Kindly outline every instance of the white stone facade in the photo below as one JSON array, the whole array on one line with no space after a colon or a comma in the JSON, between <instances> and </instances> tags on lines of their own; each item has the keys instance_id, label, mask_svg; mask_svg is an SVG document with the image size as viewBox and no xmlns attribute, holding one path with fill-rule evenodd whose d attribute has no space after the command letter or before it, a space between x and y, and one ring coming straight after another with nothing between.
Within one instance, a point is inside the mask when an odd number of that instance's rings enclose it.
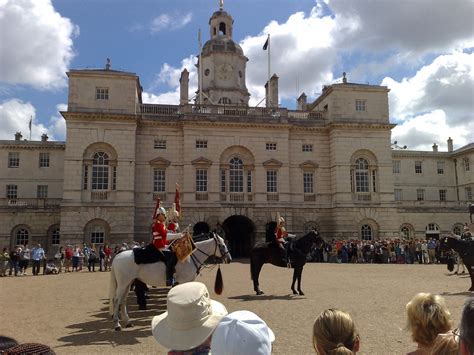
<instances>
[{"instance_id":1,"label":"white stone facade","mask_svg":"<svg viewBox=\"0 0 474 355\"><path fill-rule=\"evenodd\" d=\"M179 183L183 210L182 228L190 224L197 230L215 229L226 234L235 255L245 256L252 245L271 233L277 211L286 218L289 232L299 234L315 226L324 237L367 238L423 237L457 230L469 218L466 207L474 192L474 142L458 150L425 152L392 149L390 140L391 124L389 118L387 87L344 82L327 86L320 97L311 103L298 102L299 111L273 107L249 107L245 78L245 57L241 51L215 48L210 50L203 49L202 64L210 72L203 76L203 91L210 100L187 104L187 75L182 73L181 105L151 105L142 103L140 81L136 74L111 70L73 70L69 72L69 94L68 111L62 113L67 123L67 142L0 141L0 191L5 191L0 208L0 245L9 246L16 244L19 229L27 230L29 243L39 241L53 249L52 232L60 225L60 243L116 243L133 240L148 241L155 198L160 197L165 207L170 207L174 200L175 183ZM212 16L211 39L222 18L226 25L225 38L229 44L232 38L232 19L227 13L219 11ZM42 151L50 152L51 165L46 172L35 162ZM48 185L47 205L37 198L37 185ZM20 152L20 168L8 167L9 153ZM16 198L7 195L7 185L18 185ZM273 76L269 94L274 97L278 78ZM230 104L213 105L222 98L230 98ZM211 45L223 40L217 32ZM421 162L421 172L415 172L415 162ZM224 73L218 74L224 63L229 64Z\"/></svg>"}]
</instances>

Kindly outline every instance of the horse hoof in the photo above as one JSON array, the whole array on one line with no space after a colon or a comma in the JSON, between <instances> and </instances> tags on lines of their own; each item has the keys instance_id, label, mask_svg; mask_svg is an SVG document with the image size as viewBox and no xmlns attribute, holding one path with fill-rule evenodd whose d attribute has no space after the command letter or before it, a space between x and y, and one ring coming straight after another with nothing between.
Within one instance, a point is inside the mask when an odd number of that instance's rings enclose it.
<instances>
[{"instance_id":1,"label":"horse hoof","mask_svg":"<svg viewBox=\"0 0 474 355\"><path fill-rule=\"evenodd\" d=\"M298 295L298 292L297 292L293 290L293 295Z\"/></svg>"},{"instance_id":2,"label":"horse hoof","mask_svg":"<svg viewBox=\"0 0 474 355\"><path fill-rule=\"evenodd\" d=\"M299 290L299 295L304 296L304 292L300 291Z\"/></svg>"},{"instance_id":3,"label":"horse hoof","mask_svg":"<svg viewBox=\"0 0 474 355\"><path fill-rule=\"evenodd\" d=\"M121 331L121 327L120 326L116 326L118 327L115 327L115 331Z\"/></svg>"},{"instance_id":4,"label":"horse hoof","mask_svg":"<svg viewBox=\"0 0 474 355\"><path fill-rule=\"evenodd\" d=\"M132 323L128 323L126 326L126 328L130 328L134 326L134 324Z\"/></svg>"},{"instance_id":5,"label":"horse hoof","mask_svg":"<svg viewBox=\"0 0 474 355\"><path fill-rule=\"evenodd\" d=\"M257 290L256 295L262 295L265 293L262 291L258 291Z\"/></svg>"}]
</instances>

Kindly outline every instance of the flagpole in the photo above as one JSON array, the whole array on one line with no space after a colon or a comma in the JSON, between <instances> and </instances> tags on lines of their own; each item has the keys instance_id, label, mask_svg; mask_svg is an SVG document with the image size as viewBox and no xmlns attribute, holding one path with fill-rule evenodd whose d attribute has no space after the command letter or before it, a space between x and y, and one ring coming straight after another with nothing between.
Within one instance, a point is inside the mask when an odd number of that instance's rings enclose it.
<instances>
[{"instance_id":1,"label":"flagpole","mask_svg":"<svg viewBox=\"0 0 474 355\"><path fill-rule=\"evenodd\" d=\"M270 53L271 49L270 38L270 34L268 34L268 40L267 38L268 44L268 77L268 91L270 88L270 79L271 67L271 63L270 59L271 57Z\"/></svg>"},{"instance_id":2,"label":"flagpole","mask_svg":"<svg viewBox=\"0 0 474 355\"><path fill-rule=\"evenodd\" d=\"M32 127L32 116L30 116L29 129L30 133L29 131L30 134L29 135L29 139L31 142Z\"/></svg>"},{"instance_id":3,"label":"flagpole","mask_svg":"<svg viewBox=\"0 0 474 355\"><path fill-rule=\"evenodd\" d=\"M201 30L200 28L198 33L199 53L199 69L198 73L199 85L199 104L201 107L202 103L202 70L203 66L202 61L202 51L201 34Z\"/></svg>"}]
</instances>

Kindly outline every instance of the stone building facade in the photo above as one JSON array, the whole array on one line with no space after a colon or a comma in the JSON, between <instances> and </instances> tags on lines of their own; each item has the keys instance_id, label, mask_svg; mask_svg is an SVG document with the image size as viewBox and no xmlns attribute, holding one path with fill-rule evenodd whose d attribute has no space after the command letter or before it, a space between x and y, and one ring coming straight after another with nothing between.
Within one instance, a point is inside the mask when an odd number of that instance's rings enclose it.
<instances>
[{"instance_id":1,"label":"stone building facade","mask_svg":"<svg viewBox=\"0 0 474 355\"><path fill-rule=\"evenodd\" d=\"M41 242L53 253L58 244L101 243L115 244L131 240L146 241L150 239L151 218L156 198L160 198L165 207L170 207L174 199L176 182L180 185L183 212L181 229L189 225L195 232L215 230L225 234L234 256L246 256L253 243L271 237L277 212L285 217L289 231L300 235L313 226L326 238L422 238L459 230L468 218L466 203L473 200L474 178L474 142L455 151L450 139L448 152L438 152L436 145L430 152L402 149L392 146L387 87L344 82L326 86L315 102L308 102L304 93L298 99L297 111L278 107L278 77L273 74L267 86L266 107L252 107L248 105L249 94L245 85L245 66L248 59L232 37L233 18L221 8L210 19L210 39L205 43L199 56L200 90L194 103L189 103L188 71L181 73L180 105L143 104L139 77L133 73L112 70L109 64L103 69L69 70L68 108L63 114L67 127L67 142L14 140L0 142L0 190L5 192L0 204L0 245L9 246L26 242ZM47 155L49 160L47 168L42 161Z\"/></svg>"}]
</instances>

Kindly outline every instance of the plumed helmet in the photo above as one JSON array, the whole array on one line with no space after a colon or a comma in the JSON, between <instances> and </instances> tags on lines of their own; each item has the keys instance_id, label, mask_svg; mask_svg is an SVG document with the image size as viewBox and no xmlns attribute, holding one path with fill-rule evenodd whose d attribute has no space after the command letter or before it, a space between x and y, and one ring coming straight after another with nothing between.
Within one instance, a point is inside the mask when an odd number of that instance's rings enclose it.
<instances>
[{"instance_id":1,"label":"plumed helmet","mask_svg":"<svg viewBox=\"0 0 474 355\"><path fill-rule=\"evenodd\" d=\"M178 219L180 214L179 213L176 208L176 203L173 203L172 207L168 210L169 217L171 220Z\"/></svg>"},{"instance_id":2,"label":"plumed helmet","mask_svg":"<svg viewBox=\"0 0 474 355\"><path fill-rule=\"evenodd\" d=\"M156 216L156 217L161 214L165 215L166 217L166 209L164 207L160 207L157 209Z\"/></svg>"},{"instance_id":3,"label":"plumed helmet","mask_svg":"<svg viewBox=\"0 0 474 355\"><path fill-rule=\"evenodd\" d=\"M281 223L285 223L285 219L282 217L280 217L278 222Z\"/></svg>"}]
</instances>

